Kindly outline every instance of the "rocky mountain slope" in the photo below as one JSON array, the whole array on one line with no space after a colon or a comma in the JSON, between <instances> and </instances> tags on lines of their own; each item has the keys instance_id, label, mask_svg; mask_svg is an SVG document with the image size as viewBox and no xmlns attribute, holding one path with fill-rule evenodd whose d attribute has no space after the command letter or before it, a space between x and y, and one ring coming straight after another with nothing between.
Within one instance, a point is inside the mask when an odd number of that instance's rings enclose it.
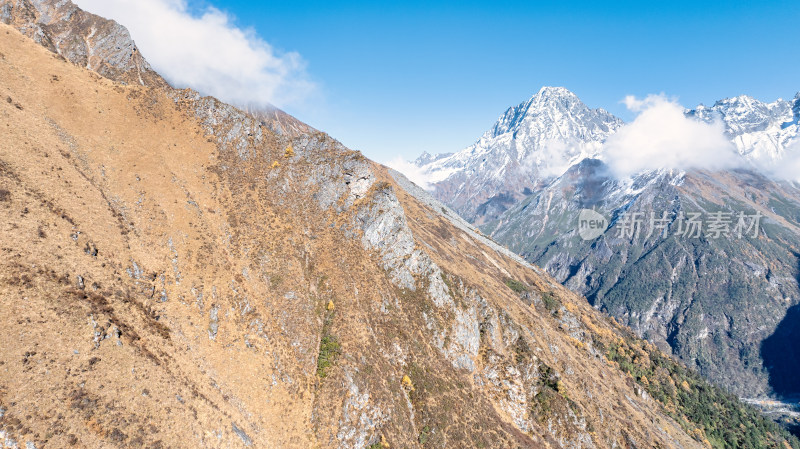
<instances>
[{"instance_id":1,"label":"rocky mountain slope","mask_svg":"<svg viewBox=\"0 0 800 449\"><path fill-rule=\"evenodd\" d=\"M714 381L748 398L776 393L790 397L800 392L792 370L798 361L775 356L765 344L800 298L797 244L800 240L797 221L800 210L800 191L789 184L775 183L753 172L710 173L706 172L672 173L667 171L644 174L627 183L605 177L602 161L585 160L544 190L524 200L494 225L492 236L542 266L571 289L585 295L595 307L605 310L666 351L672 352ZM597 238L585 240L579 235L580 210L591 209L608 218L609 227ZM696 215L703 229L699 237L693 229L686 234L688 219ZM720 229L726 234L713 235L712 222L717 213L724 214ZM756 214L761 214L758 233L752 228ZM775 348L794 346L791 340L782 340ZM740 214L745 214L744 226L737 232Z\"/></svg>"},{"instance_id":2,"label":"rocky mountain slope","mask_svg":"<svg viewBox=\"0 0 800 449\"><path fill-rule=\"evenodd\" d=\"M69 1L55 2L43 0L4 0L0 5L0 21L13 26L22 33L53 52L72 62L95 72L102 76L127 84L164 87L168 84L154 71L139 52L127 29L115 22L84 12Z\"/></svg>"},{"instance_id":3,"label":"rocky mountain slope","mask_svg":"<svg viewBox=\"0 0 800 449\"><path fill-rule=\"evenodd\" d=\"M98 25L87 47L126 36L121 27L74 9L68 1L1 0L0 34L0 130L0 251L0 441L6 447L256 447L279 448L477 447L607 448L800 447L800 442L604 316L544 273L484 238L455 215L402 178L315 130L283 132L263 119L188 90L173 90L153 76L136 83L144 65L106 61L87 69L80 53L64 52L48 42L81 40L86 22ZM44 26L54 17L69 17L76 28ZM40 46L17 30L41 29ZM119 48L135 48L132 41L123 39ZM102 76L90 68L107 67Z\"/></svg>"},{"instance_id":4,"label":"rocky mountain slope","mask_svg":"<svg viewBox=\"0 0 800 449\"><path fill-rule=\"evenodd\" d=\"M434 158L429 155L422 157L415 162L432 184L434 195L451 206L469 221L480 224L496 217L509 207L562 173L570 166L587 157L597 156L605 139L622 125L622 121L602 109L590 109L572 92L560 87L544 87L529 100L507 110L498 120L496 124L473 145L459 152Z\"/></svg>"},{"instance_id":5,"label":"rocky mountain slope","mask_svg":"<svg viewBox=\"0 0 800 449\"><path fill-rule=\"evenodd\" d=\"M796 344L782 335L799 325L788 312L800 302L798 283L798 248L800 244L800 190L796 184L772 179L754 170L779 168L793 151L798 151L800 98L765 104L744 95L687 111L687 116L710 122L719 120L742 157L755 169L712 173L694 170L689 172L649 171L622 180L612 177L602 160L589 158L575 164L563 174L516 204L484 229L495 239L542 267L570 288L587 296L595 307L605 310L666 351L670 351L714 381L746 397L776 395L790 399L800 394L800 387L793 374L800 357L779 348ZM698 212L705 226L716 216L726 218L717 225L731 232L738 223L740 214L762 216L756 238L709 234L706 227L698 237L681 234L682 219ZM608 227L586 241L579 234L579 217L582 209L593 209L606 218ZM625 218L637 217L638 233L619 237L631 222Z\"/></svg>"}]
</instances>

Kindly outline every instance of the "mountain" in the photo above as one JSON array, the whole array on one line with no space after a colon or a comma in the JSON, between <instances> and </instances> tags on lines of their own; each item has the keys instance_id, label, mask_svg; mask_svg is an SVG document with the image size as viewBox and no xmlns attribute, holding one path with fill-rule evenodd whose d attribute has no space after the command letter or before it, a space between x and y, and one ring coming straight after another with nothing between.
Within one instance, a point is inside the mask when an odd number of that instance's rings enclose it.
<instances>
[{"instance_id":1,"label":"mountain","mask_svg":"<svg viewBox=\"0 0 800 449\"><path fill-rule=\"evenodd\" d=\"M123 55L136 46L121 26L78 10L67 0L0 0L3 22L0 26L0 114L3 118L0 173L0 438L5 447L203 447L334 448L439 447L613 448L800 447L800 441L599 312L537 268L489 240L447 208L402 177L348 149L329 136L280 113L252 114L189 90L174 90L152 73L134 83L147 65L116 59L84 65L86 53L65 51L58 41Z\"/></svg>"},{"instance_id":2,"label":"mountain","mask_svg":"<svg viewBox=\"0 0 800 449\"><path fill-rule=\"evenodd\" d=\"M69 1L55 2L40 0L21 0L17 1L3 0L0 12L0 22L13 26L26 36L69 61L93 71L104 77L126 84L166 87L167 83L150 66L140 53L126 28L116 23L83 11Z\"/></svg>"},{"instance_id":3,"label":"mountain","mask_svg":"<svg viewBox=\"0 0 800 449\"><path fill-rule=\"evenodd\" d=\"M780 444L779 431L636 338L606 319L544 275L476 234L473 229L402 179L313 129L296 126L268 127L269 117L255 117L210 98L161 86L122 85L56 58L5 26L0 31L6 145L0 151L3 263L0 296L3 304L0 391L0 423L4 443L39 447L164 446L361 447L386 443L410 448L422 445L560 447L662 446L698 447L703 438L727 438L717 428L699 429L697 413L701 398L746 416L752 425L740 435ZM622 373L634 357L639 371L635 379ZM67 1L42 6L73 8ZM124 80L130 73L108 72Z\"/></svg>"},{"instance_id":4,"label":"mountain","mask_svg":"<svg viewBox=\"0 0 800 449\"><path fill-rule=\"evenodd\" d=\"M529 100L507 110L492 127L472 146L453 154L434 157L424 155L415 162L432 184L435 197L446 202L469 221L480 224L497 216L531 192L540 188L579 160L597 155L604 140L622 125L622 121L602 109L590 109L573 93L561 87L544 87Z\"/></svg>"},{"instance_id":5,"label":"mountain","mask_svg":"<svg viewBox=\"0 0 800 449\"><path fill-rule=\"evenodd\" d=\"M763 396L775 393L792 398L800 392L791 368L798 362L777 359L764 344L775 332L790 309L798 304L800 298L797 244L800 240L800 191L792 185L774 182L754 172L649 172L626 182L608 178L602 161L588 159L577 165L551 185L521 202L494 224L491 237L538 264L571 289L585 295L594 306L609 313L664 350L673 353L714 381L745 397ZM585 240L579 234L579 216L582 209L592 209L607 218L610 225L598 238ZM682 234L681 217L688 217L699 212L706 228L699 238ZM728 220L728 236L709 235L709 219L721 211ZM743 212L748 229L756 212L762 216L757 237L754 229L740 237L733 230ZM639 216L636 235L621 235L626 223L625 217ZM793 346L789 340L780 345Z\"/></svg>"},{"instance_id":6,"label":"mountain","mask_svg":"<svg viewBox=\"0 0 800 449\"><path fill-rule=\"evenodd\" d=\"M720 385L744 397L800 397L800 385L793 374L800 365L800 355L785 347L797 346L788 330L800 328L793 311L800 303L799 275L800 233L800 189L797 184L776 180L757 169L773 170L788 165L798 149L800 94L791 101L764 103L746 96L723 100L710 107L700 106L685 115L707 122L720 121L749 168L719 172L655 170L620 179L611 176L601 151L572 165L557 177L537 177L543 184L481 228L495 240L543 268L569 288L587 297L594 307L607 312ZM686 238L680 233L683 218L699 212L704 220L725 216L724 228L733 230L740 216L760 215L758 236L735 238ZM583 209L593 210L605 218L605 226L589 239L582 238L578 223ZM639 233L619 237L628 224L625 217L639 217ZM459 197L447 201L458 207Z\"/></svg>"},{"instance_id":7,"label":"mountain","mask_svg":"<svg viewBox=\"0 0 800 449\"><path fill-rule=\"evenodd\" d=\"M688 116L697 118L706 122L721 121L724 125L727 134L738 149L740 154L753 161L768 165L776 163L784 159L788 148L795 143L800 130L800 93L791 101L778 100L772 103L765 103L745 95L718 101L712 107L701 106L687 112Z\"/></svg>"}]
</instances>

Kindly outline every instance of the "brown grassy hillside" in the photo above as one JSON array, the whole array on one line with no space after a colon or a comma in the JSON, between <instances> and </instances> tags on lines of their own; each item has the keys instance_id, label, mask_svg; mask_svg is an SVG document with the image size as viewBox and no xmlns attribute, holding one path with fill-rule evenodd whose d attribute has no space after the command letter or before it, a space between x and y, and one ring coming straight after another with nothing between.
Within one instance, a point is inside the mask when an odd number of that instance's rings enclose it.
<instances>
[{"instance_id":1,"label":"brown grassy hillside","mask_svg":"<svg viewBox=\"0 0 800 449\"><path fill-rule=\"evenodd\" d=\"M32 443L36 448L175 447L353 448L376 447L409 448L624 447L703 447L707 434L667 401L653 399L639 379L608 358L608 348L626 348L643 367L657 350L632 337L559 285L406 191L386 170L311 128L280 134L270 124L210 98L160 85L120 84L71 63L8 26L0 25L0 400L0 442ZM776 447L786 444L776 432L764 443Z\"/></svg>"}]
</instances>

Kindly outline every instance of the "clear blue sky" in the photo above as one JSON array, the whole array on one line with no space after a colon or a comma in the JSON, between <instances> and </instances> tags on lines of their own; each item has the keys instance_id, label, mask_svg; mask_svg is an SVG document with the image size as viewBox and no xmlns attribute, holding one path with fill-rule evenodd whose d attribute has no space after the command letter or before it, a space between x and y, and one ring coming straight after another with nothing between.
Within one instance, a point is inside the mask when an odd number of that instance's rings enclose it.
<instances>
[{"instance_id":1,"label":"clear blue sky","mask_svg":"<svg viewBox=\"0 0 800 449\"><path fill-rule=\"evenodd\" d=\"M376 160L385 161L399 154L412 159L425 150L433 153L456 151L474 142L506 108L526 100L543 85L561 85L573 91L591 107L603 107L627 120L632 117L619 102L625 95L668 94L689 107L744 93L763 100L792 97L800 88L800 1L652 2L533 2L421 1L385 2L189 0L191 7L214 6L235 16L238 26L254 28L260 36L279 50L299 52L308 64L307 71L319 87L316 97L287 111Z\"/></svg>"}]
</instances>

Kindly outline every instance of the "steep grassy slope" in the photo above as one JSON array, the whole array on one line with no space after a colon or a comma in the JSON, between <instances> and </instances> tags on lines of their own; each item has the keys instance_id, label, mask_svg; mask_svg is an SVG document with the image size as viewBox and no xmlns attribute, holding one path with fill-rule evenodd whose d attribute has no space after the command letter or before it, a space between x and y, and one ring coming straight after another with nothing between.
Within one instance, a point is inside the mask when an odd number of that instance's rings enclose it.
<instances>
[{"instance_id":1,"label":"steep grassy slope","mask_svg":"<svg viewBox=\"0 0 800 449\"><path fill-rule=\"evenodd\" d=\"M365 448L385 443L393 447L670 447L735 446L720 430L761 447L800 447L793 439L606 318L543 273L497 247L373 163L322 133L292 125L293 133L212 99L162 86L122 85L68 62L8 26L0 25L0 252L0 440L45 447L168 447Z\"/></svg>"}]
</instances>

